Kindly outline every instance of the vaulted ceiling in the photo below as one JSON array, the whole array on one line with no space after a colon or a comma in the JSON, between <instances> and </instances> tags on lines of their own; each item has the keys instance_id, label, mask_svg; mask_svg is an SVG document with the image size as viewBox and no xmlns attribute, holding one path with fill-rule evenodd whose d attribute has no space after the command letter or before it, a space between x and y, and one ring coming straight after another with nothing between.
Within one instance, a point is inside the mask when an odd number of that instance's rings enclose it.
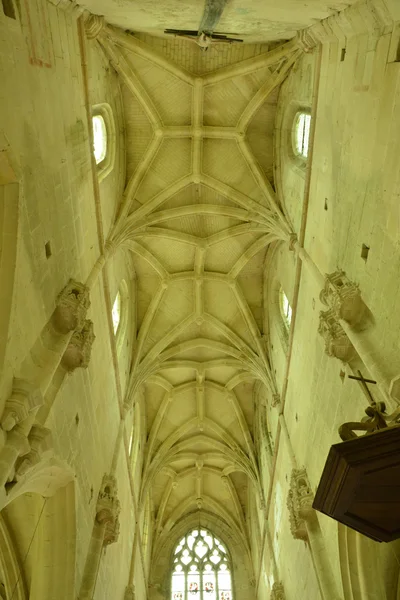
<instances>
[{"instance_id":1,"label":"vaulted ceiling","mask_svg":"<svg viewBox=\"0 0 400 600\"><path fill-rule=\"evenodd\" d=\"M156 547L164 541L172 528L190 513L212 514L249 548L246 520L250 492L262 500L258 462L253 442L254 386L259 382L274 390L263 332L263 279L265 256L270 242L288 239L290 232L275 192L273 170L273 145L274 121L279 87L301 53L296 41L270 46L257 46L229 47L222 58L217 47L204 52L187 40L175 40L169 50L182 58L173 61L157 49L158 40L147 37L147 42L108 26L98 39L122 79L126 125L127 183L120 216L113 232L114 240L133 251L137 285L138 337L135 346L129 396L144 388L147 425L147 442L141 494L142 506L149 493L154 507ZM188 70L178 64L186 54Z\"/></svg>"}]
</instances>

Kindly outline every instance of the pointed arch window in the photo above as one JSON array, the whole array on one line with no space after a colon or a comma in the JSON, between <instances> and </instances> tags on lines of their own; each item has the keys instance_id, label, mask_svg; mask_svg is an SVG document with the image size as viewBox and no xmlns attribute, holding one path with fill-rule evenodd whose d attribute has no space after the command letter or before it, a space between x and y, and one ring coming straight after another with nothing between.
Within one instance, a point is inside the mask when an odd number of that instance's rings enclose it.
<instances>
[{"instance_id":1,"label":"pointed arch window","mask_svg":"<svg viewBox=\"0 0 400 600\"><path fill-rule=\"evenodd\" d=\"M174 552L173 559L173 569L171 585L171 600L233 600L231 566L231 562L225 546L206 529L194 529L181 539Z\"/></svg>"}]
</instances>

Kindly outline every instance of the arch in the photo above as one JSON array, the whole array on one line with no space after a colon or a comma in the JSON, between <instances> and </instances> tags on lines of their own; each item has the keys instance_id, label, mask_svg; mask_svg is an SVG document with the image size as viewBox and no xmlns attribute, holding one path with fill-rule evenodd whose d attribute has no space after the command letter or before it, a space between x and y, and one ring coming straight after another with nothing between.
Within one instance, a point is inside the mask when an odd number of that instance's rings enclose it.
<instances>
[{"instance_id":1,"label":"arch","mask_svg":"<svg viewBox=\"0 0 400 600\"><path fill-rule=\"evenodd\" d=\"M400 547L400 540L387 544L379 544L351 529L339 523L338 528L338 536L339 558L343 589L344 600L396 600L400 597L398 588L400 572L398 558Z\"/></svg>"},{"instance_id":2,"label":"arch","mask_svg":"<svg viewBox=\"0 0 400 600\"><path fill-rule=\"evenodd\" d=\"M172 571L170 596L172 600L183 600L185 592L189 592L198 596L200 600L222 598L226 600L232 600L232 567L230 555L227 547L220 542L209 529L197 527L188 531L185 537L178 542L173 555L171 567Z\"/></svg>"},{"instance_id":3,"label":"arch","mask_svg":"<svg viewBox=\"0 0 400 600\"><path fill-rule=\"evenodd\" d=\"M202 528L210 530L225 546L229 550L232 562L234 575L233 580L233 591L238 598L237 589L246 596L247 592L252 597L254 593L250 583L253 577L253 569L248 544L241 531L232 529L222 517L203 509L187 514L181 519L169 530L164 530L157 539L153 554L150 576L149 600L160 600L168 597L168 592L170 588L170 567L174 549L178 541L192 528Z\"/></svg>"},{"instance_id":4,"label":"arch","mask_svg":"<svg viewBox=\"0 0 400 600\"><path fill-rule=\"evenodd\" d=\"M7 593L12 579L19 577L20 583L8 597L19 600L52 600L56 598L67 600L75 596L76 530L75 497L74 481L59 489L53 496L45 498L41 494L28 492L19 495L2 510L0 521L0 564L4 571L3 563L7 565L9 580L5 582ZM9 545L9 539L13 540L13 550ZM8 536L2 522L6 523Z\"/></svg>"}]
</instances>

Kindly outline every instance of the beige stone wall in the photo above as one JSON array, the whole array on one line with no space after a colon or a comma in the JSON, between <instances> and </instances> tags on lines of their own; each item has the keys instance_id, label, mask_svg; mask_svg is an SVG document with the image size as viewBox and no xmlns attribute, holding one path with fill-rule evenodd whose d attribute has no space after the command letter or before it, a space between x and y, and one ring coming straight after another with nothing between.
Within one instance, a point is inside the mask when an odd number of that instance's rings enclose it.
<instances>
[{"instance_id":1,"label":"beige stone wall","mask_svg":"<svg viewBox=\"0 0 400 600\"><path fill-rule=\"evenodd\" d=\"M299 233L308 177L292 159L288 130L294 115L293 106L308 108L316 95L315 133L307 223L304 247L322 274L342 269L359 285L364 299L373 316L369 340L375 349L387 382L398 369L398 327L395 307L398 303L398 181L398 104L399 64L394 58L398 42L398 7L394 3L365 2L308 30L322 44L301 59L282 86L278 102L276 135L278 183L285 201L285 207L295 230ZM325 354L323 339L318 333L321 286L303 262L299 291L283 418L287 426L290 442L281 433L279 448L276 454L277 415L282 407L271 408L271 398L266 398L267 427L272 433L275 456L268 458L268 449L260 442L259 458L264 468L271 470L274 460L274 481L264 474L263 488L272 492L269 516L272 546L266 540L258 587L258 598L268 597L272 579L283 579L286 598L321 598L316 572L325 577L324 565L313 563L308 543L293 539L290 531L286 502L293 464L306 467L312 490L316 490L329 448L340 440L337 430L341 423L361 417L368 400L357 385L347 378L351 367ZM397 544L379 545L339 525L318 513L321 551L338 585L331 598L397 598L398 568L396 564ZM288 348L282 341L279 313L271 303L278 278L292 304L295 293L296 255L282 244L270 256L265 275L265 308L273 366L279 391L284 387ZM365 364L356 357L351 366L368 373ZM362 243L371 248L366 262L361 256ZM315 71L317 88L312 91Z\"/></svg>"},{"instance_id":2,"label":"beige stone wall","mask_svg":"<svg viewBox=\"0 0 400 600\"><path fill-rule=\"evenodd\" d=\"M117 136L114 170L100 184L100 205L97 211L93 178L79 31L76 19L79 13L58 9L44 0L33 3L21 3L21 12L15 21L0 13L1 99L0 137L2 154L11 162L20 191L13 199L2 183L8 175L5 161L1 163L1 210L10 210L14 201L18 232L12 303L0 389L1 411L10 394L13 376L23 375L28 356L55 307L58 295L71 277L85 283L99 256L99 228L106 234L115 218L125 182L124 126L121 96L117 77L95 41L85 41L90 105L105 102L112 108ZM101 275L94 283L90 292L91 305L87 315L94 323L95 339L88 368L68 374L59 367L45 400L52 407L44 423L52 432L52 453L73 475L74 481L46 500L31 491L16 498L1 513L12 537L22 572L17 592L22 595L22 586L31 599L78 597L95 518L97 499L103 475L115 468L122 525L118 542L103 551L94 598L122 597L129 582L135 525L142 517L137 513L128 447L132 418L122 441L118 436L121 419L119 402L123 401L136 327L135 303L128 300L124 339L118 352L112 334L109 311L122 280L126 282L130 298L135 297L136 285L128 251L118 251L109 262L107 286ZM12 221L7 213L2 212L2 261L11 249ZM135 575L139 590L144 590L142 565L140 560ZM49 244L51 256L46 257L45 244ZM136 481L136 492L140 485L140 477ZM6 275L2 262L1 275Z\"/></svg>"}]
</instances>

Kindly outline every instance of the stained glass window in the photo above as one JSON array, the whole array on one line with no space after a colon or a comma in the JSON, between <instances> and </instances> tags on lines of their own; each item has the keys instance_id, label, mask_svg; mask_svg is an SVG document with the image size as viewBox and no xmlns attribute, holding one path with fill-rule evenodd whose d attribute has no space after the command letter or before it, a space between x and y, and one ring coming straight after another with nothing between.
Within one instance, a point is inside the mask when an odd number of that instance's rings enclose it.
<instances>
[{"instance_id":1,"label":"stained glass window","mask_svg":"<svg viewBox=\"0 0 400 600\"><path fill-rule=\"evenodd\" d=\"M233 600L231 572L231 564L226 548L208 531L204 529L194 529L181 539L176 547L173 557L173 569L171 587L171 600Z\"/></svg>"},{"instance_id":2,"label":"stained glass window","mask_svg":"<svg viewBox=\"0 0 400 600\"><path fill-rule=\"evenodd\" d=\"M289 328L291 323L292 315L292 309L289 302L287 297L283 289L281 288L280 287L279 296L280 308L282 317L284 321L286 327Z\"/></svg>"},{"instance_id":3,"label":"stained glass window","mask_svg":"<svg viewBox=\"0 0 400 600\"><path fill-rule=\"evenodd\" d=\"M308 153L309 140L311 121L311 115L305 112L298 112L295 119L294 130L294 150L297 155L307 159Z\"/></svg>"}]
</instances>

